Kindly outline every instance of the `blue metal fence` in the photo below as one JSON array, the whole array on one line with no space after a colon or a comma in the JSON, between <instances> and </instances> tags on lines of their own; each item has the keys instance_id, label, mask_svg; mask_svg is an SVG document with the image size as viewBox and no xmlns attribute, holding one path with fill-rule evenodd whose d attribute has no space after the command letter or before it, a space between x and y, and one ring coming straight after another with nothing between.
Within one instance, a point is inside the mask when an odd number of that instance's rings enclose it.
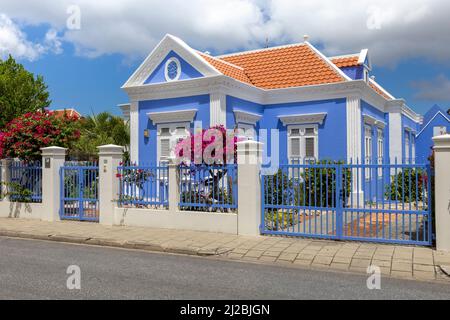
<instances>
[{"instance_id":1,"label":"blue metal fence","mask_svg":"<svg viewBox=\"0 0 450 320\"><path fill-rule=\"evenodd\" d=\"M64 166L60 168L61 192L60 219L68 220L93 221L99 221L98 190L98 179L99 171L97 163L77 162L66 162Z\"/></svg>"},{"instance_id":2,"label":"blue metal fence","mask_svg":"<svg viewBox=\"0 0 450 320\"><path fill-rule=\"evenodd\" d=\"M8 187L9 191L9 199L13 202L33 202L37 203L42 202L42 164L38 161L33 162L21 161L13 161L10 166L10 183Z\"/></svg>"},{"instance_id":3,"label":"blue metal fence","mask_svg":"<svg viewBox=\"0 0 450 320\"><path fill-rule=\"evenodd\" d=\"M237 164L215 165L203 165L179 166L180 200L179 206L181 210L199 211L230 212L234 212L237 208Z\"/></svg>"},{"instance_id":4,"label":"blue metal fence","mask_svg":"<svg viewBox=\"0 0 450 320\"><path fill-rule=\"evenodd\" d=\"M153 165L129 165L118 166L118 172L117 176L120 180L120 188L118 204L121 207L153 208L168 207L168 181L169 175L168 166L165 164L161 164L157 166Z\"/></svg>"},{"instance_id":5,"label":"blue metal fence","mask_svg":"<svg viewBox=\"0 0 450 320\"><path fill-rule=\"evenodd\" d=\"M267 174L263 169L262 180L262 218L261 233L268 234L314 237L322 238L427 245L431 244L430 167L426 164L344 164L327 162L329 163L299 164L281 164L277 171Z\"/></svg>"}]
</instances>

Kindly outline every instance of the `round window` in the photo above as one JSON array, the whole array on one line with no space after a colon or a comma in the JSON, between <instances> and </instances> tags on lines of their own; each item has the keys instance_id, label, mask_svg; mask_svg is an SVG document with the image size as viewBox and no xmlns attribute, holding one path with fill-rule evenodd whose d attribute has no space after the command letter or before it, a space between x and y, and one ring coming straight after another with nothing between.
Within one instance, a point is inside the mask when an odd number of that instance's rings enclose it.
<instances>
[{"instance_id":1,"label":"round window","mask_svg":"<svg viewBox=\"0 0 450 320\"><path fill-rule=\"evenodd\" d=\"M167 61L166 66L165 74L166 78L167 81L171 81L178 80L178 79L180 76L181 71L180 68L180 64L177 58L172 58Z\"/></svg>"}]
</instances>

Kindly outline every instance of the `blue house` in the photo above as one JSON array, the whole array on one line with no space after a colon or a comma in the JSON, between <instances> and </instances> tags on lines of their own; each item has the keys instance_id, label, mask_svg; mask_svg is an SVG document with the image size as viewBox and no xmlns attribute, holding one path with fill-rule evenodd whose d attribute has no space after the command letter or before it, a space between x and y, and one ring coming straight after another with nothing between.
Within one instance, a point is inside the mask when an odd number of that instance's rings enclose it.
<instances>
[{"instance_id":1,"label":"blue house","mask_svg":"<svg viewBox=\"0 0 450 320\"><path fill-rule=\"evenodd\" d=\"M291 162L299 158L330 159L349 161L362 161L373 163L390 162L407 163L416 158L416 135L420 131L423 118L410 109L403 99L396 98L375 81L371 74L371 64L368 49L344 56L327 57L306 40L301 43L217 56L195 50L180 39L171 35L166 35L122 87L128 95L130 102L121 107L130 119L131 135L130 155L132 161L151 163L167 160L171 156L175 144L197 126L208 128L215 125L223 125L227 128L238 129L248 138L263 140L268 157L279 157L280 162ZM278 129L278 135L269 133L273 129Z\"/></svg>"},{"instance_id":2,"label":"blue house","mask_svg":"<svg viewBox=\"0 0 450 320\"><path fill-rule=\"evenodd\" d=\"M445 134L450 132L450 117L447 111L444 111L439 105L434 105L424 116L423 124L420 129L416 136L417 154L417 159L423 162L431 155L433 142L432 141L432 137Z\"/></svg>"}]
</instances>

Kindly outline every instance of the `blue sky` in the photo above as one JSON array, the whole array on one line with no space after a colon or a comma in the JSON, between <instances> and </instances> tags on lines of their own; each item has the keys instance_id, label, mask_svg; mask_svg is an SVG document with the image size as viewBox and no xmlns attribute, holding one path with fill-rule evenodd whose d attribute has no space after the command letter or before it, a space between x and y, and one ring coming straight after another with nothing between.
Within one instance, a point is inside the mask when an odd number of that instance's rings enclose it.
<instances>
[{"instance_id":1,"label":"blue sky","mask_svg":"<svg viewBox=\"0 0 450 320\"><path fill-rule=\"evenodd\" d=\"M399 0L395 1L375 0L346 1L345 8L335 0L302 1L290 0L231 0L225 1L207 0L180 1L145 0L111 1L63 0L56 2L50 0L34 1L0 0L0 58L11 54L33 73L42 75L49 87L53 108L75 108L84 114L107 110L119 114L118 104L128 101L120 87L164 35L171 32L195 48L218 54L262 47L268 37L270 45L300 42L305 34L329 56L356 52L368 47L373 63L373 74L379 82L395 96L405 98L409 106L422 114L436 102L446 109L450 107L450 24L446 12L450 12L450 1L440 0ZM80 29L72 29L67 21L74 18L73 4L79 9Z\"/></svg>"}]
</instances>

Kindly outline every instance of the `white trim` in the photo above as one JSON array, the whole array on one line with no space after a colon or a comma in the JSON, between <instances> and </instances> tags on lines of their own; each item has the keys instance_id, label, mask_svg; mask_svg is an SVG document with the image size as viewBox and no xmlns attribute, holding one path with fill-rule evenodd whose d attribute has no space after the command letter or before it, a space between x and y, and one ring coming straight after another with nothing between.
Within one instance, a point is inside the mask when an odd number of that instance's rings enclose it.
<instances>
[{"instance_id":1,"label":"white trim","mask_svg":"<svg viewBox=\"0 0 450 320\"><path fill-rule=\"evenodd\" d=\"M427 123L419 132L420 133L417 133L416 137L418 137L429 125L435 118L438 114L441 114L449 123L450 121L450 120L445 114L440 111L438 111Z\"/></svg>"},{"instance_id":2,"label":"white trim","mask_svg":"<svg viewBox=\"0 0 450 320\"><path fill-rule=\"evenodd\" d=\"M287 149L288 153L287 154L289 162L290 164L292 158L300 159L302 162L306 157L306 138L314 138L314 156L315 160L318 160L319 141L318 128L318 124L311 124L297 125L287 125ZM291 144L291 140L299 139L299 149L300 155L292 155ZM312 135L306 134L306 129L314 129L314 134ZM299 129L299 134L293 135L292 132L293 129Z\"/></svg>"},{"instance_id":3,"label":"white trim","mask_svg":"<svg viewBox=\"0 0 450 320\"><path fill-rule=\"evenodd\" d=\"M346 112L347 144L347 160L350 164L351 161L356 162L357 160L361 160L362 155L361 136L361 103L359 97L348 97L346 104Z\"/></svg>"},{"instance_id":4,"label":"white trim","mask_svg":"<svg viewBox=\"0 0 450 320\"><path fill-rule=\"evenodd\" d=\"M321 125L322 123L323 125L324 120L327 115L327 113L317 113L315 114L300 114L286 115L282 115L278 116L278 117L283 124L284 126L296 124L313 124L317 123Z\"/></svg>"},{"instance_id":5,"label":"white trim","mask_svg":"<svg viewBox=\"0 0 450 320\"><path fill-rule=\"evenodd\" d=\"M139 151L139 138L140 130L139 126L138 103L137 101L132 101L130 104L130 160L133 162L137 163L139 158L138 149Z\"/></svg>"},{"instance_id":6,"label":"white trim","mask_svg":"<svg viewBox=\"0 0 450 320\"><path fill-rule=\"evenodd\" d=\"M248 54L261 52L274 50L288 48L300 46L304 46L305 42L301 43L296 43L284 45L277 46L265 48L243 51L220 55L216 56L216 58L220 58L219 59L227 57L244 55Z\"/></svg>"},{"instance_id":7,"label":"white trim","mask_svg":"<svg viewBox=\"0 0 450 320\"><path fill-rule=\"evenodd\" d=\"M416 122L422 121L422 117L414 112L405 105L404 100L399 99L393 100L387 100L379 94L374 91L367 83L362 80L357 80L327 84L277 89L261 89L249 84L244 83L223 75L199 78L166 83L140 85L124 88L130 99L139 101L172 98L208 94L219 91L231 96L264 105L271 104L279 104L295 102L302 102L317 101L331 99L344 99L350 96L358 97L383 112L401 112Z\"/></svg>"},{"instance_id":8,"label":"white trim","mask_svg":"<svg viewBox=\"0 0 450 320\"><path fill-rule=\"evenodd\" d=\"M391 163L395 163L395 159L397 158L397 163L402 165L402 153L403 149L402 138L402 124L401 113L389 113L389 155Z\"/></svg>"},{"instance_id":9,"label":"white trim","mask_svg":"<svg viewBox=\"0 0 450 320\"><path fill-rule=\"evenodd\" d=\"M372 70L371 62L370 60L370 56L368 54L368 49L362 49L360 53L359 52L358 64L365 65L367 68L368 70ZM366 65L364 63L367 58L368 60L368 64Z\"/></svg>"},{"instance_id":10,"label":"white trim","mask_svg":"<svg viewBox=\"0 0 450 320\"><path fill-rule=\"evenodd\" d=\"M197 109L190 109L188 110L167 111L165 112L148 112L147 115L152 121L154 125L162 123L187 122L193 122L193 120L197 112Z\"/></svg>"},{"instance_id":11,"label":"white trim","mask_svg":"<svg viewBox=\"0 0 450 320\"><path fill-rule=\"evenodd\" d=\"M234 114L236 123L241 123L250 124L254 126L255 126L257 122L261 119L262 115L248 112L246 111L241 110L233 109Z\"/></svg>"},{"instance_id":12,"label":"white trim","mask_svg":"<svg viewBox=\"0 0 450 320\"><path fill-rule=\"evenodd\" d=\"M371 78L369 78L368 81L373 84L384 93L389 97L391 98L389 99L396 99L395 97L386 90L379 84L374 80Z\"/></svg>"},{"instance_id":13,"label":"white trim","mask_svg":"<svg viewBox=\"0 0 450 320\"><path fill-rule=\"evenodd\" d=\"M363 114L363 118L365 123L370 125L375 126L382 129L386 126L386 123L371 116L366 114Z\"/></svg>"},{"instance_id":14,"label":"white trim","mask_svg":"<svg viewBox=\"0 0 450 320\"><path fill-rule=\"evenodd\" d=\"M116 105L121 109L123 118L127 121L131 120L130 119L130 112L131 104L130 103L126 103L122 104Z\"/></svg>"},{"instance_id":15,"label":"white trim","mask_svg":"<svg viewBox=\"0 0 450 320\"><path fill-rule=\"evenodd\" d=\"M174 57L171 57L166 61L164 71L165 78L167 82L175 81L179 80L179 79L181 75L181 64L178 58ZM176 78L171 79L169 76L168 71L169 64L173 62L175 62L175 63L177 66L177 73L175 77Z\"/></svg>"},{"instance_id":16,"label":"white trim","mask_svg":"<svg viewBox=\"0 0 450 320\"><path fill-rule=\"evenodd\" d=\"M210 126L212 126L221 125L226 126L226 96L224 93L220 92L210 93Z\"/></svg>"},{"instance_id":17,"label":"white trim","mask_svg":"<svg viewBox=\"0 0 450 320\"><path fill-rule=\"evenodd\" d=\"M200 56L198 52L190 47L180 39L168 33L159 43L130 77L122 87L124 89L136 86L142 85L146 80L161 63L170 51L174 51L189 64L203 75L206 76L210 76L221 75L221 73L204 59L204 58Z\"/></svg>"}]
</instances>

